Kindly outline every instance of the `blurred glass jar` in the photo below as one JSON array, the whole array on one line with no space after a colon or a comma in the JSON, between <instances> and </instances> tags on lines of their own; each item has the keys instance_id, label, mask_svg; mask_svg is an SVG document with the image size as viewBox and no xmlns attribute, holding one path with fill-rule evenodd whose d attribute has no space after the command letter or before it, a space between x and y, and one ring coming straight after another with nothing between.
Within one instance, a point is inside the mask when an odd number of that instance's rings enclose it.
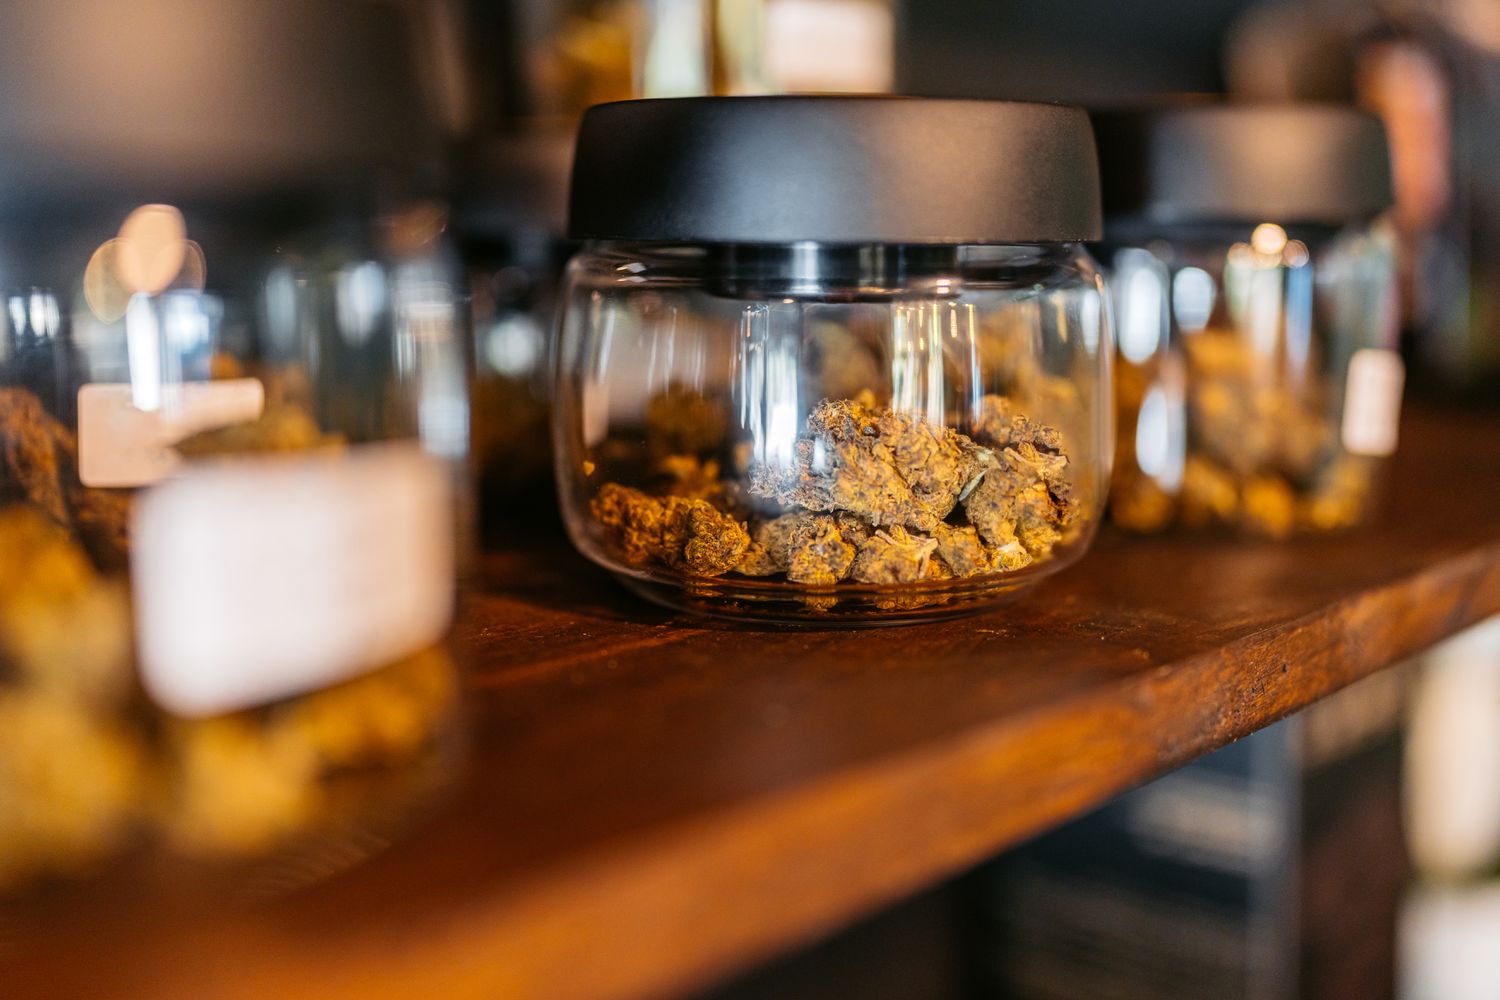
<instances>
[{"instance_id":1,"label":"blurred glass jar","mask_svg":"<svg viewBox=\"0 0 1500 1000\"><path fill-rule=\"evenodd\" d=\"M452 767L458 686L447 644L454 604L456 501L465 454L467 414L456 262L443 237L444 210L411 198L426 126L409 72L413 56L395 7L297 0L224 0L196 5L66 0L0 14L0 24L23 51L0 71L6 98L29 113L5 118L0 348L0 733L0 892L95 871L114 856L152 841L181 856L240 862L317 852L318 863L262 872L261 890L281 889L354 860L415 813ZM220 43L265 36L265 45Z\"/></svg>"},{"instance_id":2,"label":"blurred glass jar","mask_svg":"<svg viewBox=\"0 0 1500 1000\"><path fill-rule=\"evenodd\" d=\"M988 603L1074 561L1089 544L1104 500L1112 437L1107 392L1112 349L1102 278L1079 242L1097 235L1097 172L1087 119L1078 109L1018 103L867 98L780 97L628 102L594 108L584 119L574 165L571 234L590 241L570 267L563 295L554 427L561 508L575 544L637 592L672 607L754 619L862 623L950 615Z\"/></svg>"},{"instance_id":3,"label":"blurred glass jar","mask_svg":"<svg viewBox=\"0 0 1500 1000\"><path fill-rule=\"evenodd\" d=\"M492 140L464 159L455 194L455 228L468 279L473 335L471 406L473 415L471 448L481 538L491 541L534 529L537 513L555 511L549 424L554 314L558 285L572 247L565 239L567 187L573 144L573 132L535 131Z\"/></svg>"},{"instance_id":4,"label":"blurred glass jar","mask_svg":"<svg viewBox=\"0 0 1500 1000\"><path fill-rule=\"evenodd\" d=\"M1371 512L1382 460L1395 449L1404 374L1397 348L1399 317L1395 241L1385 213L1391 202L1388 156L1379 120L1351 108L1313 105L1197 105L1095 115L1105 193L1106 237L1100 254L1110 269L1119 349L1116 380L1118 442L1111 498L1112 518L1127 528L1152 532L1175 522L1193 526L1218 524L1269 537L1355 526Z\"/></svg>"}]
</instances>

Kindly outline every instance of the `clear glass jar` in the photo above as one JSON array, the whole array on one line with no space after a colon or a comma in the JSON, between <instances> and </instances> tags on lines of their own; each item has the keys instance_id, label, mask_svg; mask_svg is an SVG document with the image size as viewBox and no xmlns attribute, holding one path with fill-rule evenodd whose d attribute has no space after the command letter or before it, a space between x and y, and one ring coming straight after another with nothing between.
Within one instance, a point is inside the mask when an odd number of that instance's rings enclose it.
<instances>
[{"instance_id":1,"label":"clear glass jar","mask_svg":"<svg viewBox=\"0 0 1500 1000\"><path fill-rule=\"evenodd\" d=\"M0 732L0 891L29 891L53 879L93 873L122 855L146 849L251 873L246 892L277 892L356 860L417 813L456 764L458 685L448 642L454 605L456 517L468 426L457 263L443 236L445 213L433 203L389 195L411 164L382 155L384 140L350 124L364 90L329 92L282 80L281 49L228 64L185 59L175 73L209 68L297 91L310 135L280 132L222 171L197 168L225 139L211 130L218 115L252 126L255 109L201 99L194 79L175 79L179 141L121 161L118 131L160 109L156 82L116 81L112 123L60 113L71 133L29 137L56 155L48 170L7 175L28 196L1 216L0 329ZM274 2L293 38L325 53L390 27L379 7ZM185 50L206 42L168 11L164 18L69 35L75 45L147 50L173 25ZM399 33L341 68L389 74L399 69ZM256 1L220 11L254 19L266 12ZM119 167L90 185L81 180L99 162ZM84 4L63 0L56 12L75 15ZM312 851L316 864L284 864Z\"/></svg>"},{"instance_id":2,"label":"clear glass jar","mask_svg":"<svg viewBox=\"0 0 1500 1000\"><path fill-rule=\"evenodd\" d=\"M571 264L564 288L554 422L560 501L574 544L638 593L672 607L750 619L862 624L956 614L995 600L1069 564L1087 549L1105 497L1112 436L1107 391L1112 348L1102 278L1076 239L1044 243L785 240L767 231L762 241L594 240ZM715 118L730 149L780 134L789 156L821 157L843 128L890 129L889 155L917 157L948 111L981 145L999 133L1029 152L1026 128L1083 126L1067 109L1001 103L744 98L725 101L638 102L596 110L586 119L575 171L573 226L578 235L628 226L629 218L602 219L620 204L590 205L588 192L610 162L611 185L630 175L630 139L671 118L676 125ZM712 190L638 191L645 229L673 230L677 208L720 235L735 236L760 221L734 178ZM934 188L903 177L870 194L895 200L910 218L885 220L892 232L944 232L948 218L927 216ZM1044 219L1061 235L1088 230L1092 153L1085 130L1076 145L1052 154L1065 166L1084 163L1068 216ZM849 237L822 196L825 218L798 213L789 225ZM1010 221L999 211L986 220L1002 238ZM812 165L783 162L789 177ZM703 223L705 203L720 215Z\"/></svg>"},{"instance_id":3,"label":"clear glass jar","mask_svg":"<svg viewBox=\"0 0 1500 1000\"><path fill-rule=\"evenodd\" d=\"M1399 325L1395 240L1383 210L1390 200L1383 134L1376 120L1349 109L1313 105L1200 107L1100 116L1100 161L1120 172L1106 187L1106 241L1100 253L1111 271L1119 352L1116 379L1119 436L1111 496L1112 520L1133 530L1218 525L1266 537L1345 528L1364 522L1375 506L1380 469L1396 443L1403 375L1397 344ZM1175 171L1193 172L1194 182L1174 185Z\"/></svg>"},{"instance_id":4,"label":"clear glass jar","mask_svg":"<svg viewBox=\"0 0 1500 1000\"><path fill-rule=\"evenodd\" d=\"M487 543L504 544L535 528L538 516L551 517L556 510L550 441L550 402L556 301L561 275L574 248L565 240L567 180L572 152L572 134L538 130L493 140L466 162L455 196L455 221L470 294L473 341L471 396L471 445L480 538Z\"/></svg>"}]
</instances>

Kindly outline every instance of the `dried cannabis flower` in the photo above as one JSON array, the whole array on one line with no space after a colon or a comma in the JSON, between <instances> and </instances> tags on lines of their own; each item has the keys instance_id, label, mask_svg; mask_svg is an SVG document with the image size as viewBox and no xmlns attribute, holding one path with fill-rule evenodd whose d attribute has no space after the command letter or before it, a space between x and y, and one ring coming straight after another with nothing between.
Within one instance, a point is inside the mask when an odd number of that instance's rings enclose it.
<instances>
[{"instance_id":1,"label":"dried cannabis flower","mask_svg":"<svg viewBox=\"0 0 1500 1000\"><path fill-rule=\"evenodd\" d=\"M284 403L267 406L261 415L255 420L197 433L177 443L174 448L183 456L200 457L235 454L303 451L321 448L339 448L345 443L341 436L324 434L308 411L297 405Z\"/></svg>"},{"instance_id":2,"label":"dried cannabis flower","mask_svg":"<svg viewBox=\"0 0 1500 1000\"><path fill-rule=\"evenodd\" d=\"M721 475L719 463L714 459L703 460L691 455L668 455L658 460L653 467L655 478L663 484L659 492L667 495L707 501L721 507L726 505L724 480Z\"/></svg>"},{"instance_id":3,"label":"dried cannabis flower","mask_svg":"<svg viewBox=\"0 0 1500 1000\"><path fill-rule=\"evenodd\" d=\"M1072 509L1063 475L1067 460L1063 454L1039 450L1031 441L1022 441L988 457L977 480L962 503L969 520L987 544L1001 549L1016 541L1035 558L1045 556L1061 540L1062 530L1071 520Z\"/></svg>"},{"instance_id":4,"label":"dried cannabis flower","mask_svg":"<svg viewBox=\"0 0 1500 1000\"><path fill-rule=\"evenodd\" d=\"M723 405L718 401L675 382L664 391L653 396L646 404L645 425L648 450L654 455L695 455L717 448L727 437L727 422Z\"/></svg>"},{"instance_id":5,"label":"dried cannabis flower","mask_svg":"<svg viewBox=\"0 0 1500 1000\"><path fill-rule=\"evenodd\" d=\"M26 389L0 389L0 555L9 572L0 585L0 726L10 743L0 760L0 886L48 874L70 874L102 861L148 823L161 825L174 845L201 853L224 854L263 849L314 824L355 815L365 797L409 793L410 776L379 775L376 768L411 764L438 741L440 718L453 698L453 665L437 646L334 688L246 712L194 721L163 717L151 710L133 680L130 608L126 582L100 572L125 568L129 493L83 487L77 478L77 438ZM267 382L267 409L260 420L197 435L178 449L190 455L299 450L340 445L342 440L322 434L306 411L283 399L286 382Z\"/></svg>"},{"instance_id":6,"label":"dried cannabis flower","mask_svg":"<svg viewBox=\"0 0 1500 1000\"><path fill-rule=\"evenodd\" d=\"M0 485L7 495L0 499L29 501L42 509L58 524L69 525L69 513L65 489L67 455L77 451L71 433L45 410L39 398L28 390L17 388L0 388L0 444L3 448L4 472Z\"/></svg>"},{"instance_id":7,"label":"dried cannabis flower","mask_svg":"<svg viewBox=\"0 0 1500 1000\"><path fill-rule=\"evenodd\" d=\"M262 709L197 720L167 719L164 734L173 764L166 777L164 831L175 850L198 856L229 856L259 853L287 838L360 813L394 788L368 779L372 769L411 765L436 751L443 722L453 708L457 690L456 670L445 649L431 646L367 675Z\"/></svg>"},{"instance_id":8,"label":"dried cannabis flower","mask_svg":"<svg viewBox=\"0 0 1500 1000\"><path fill-rule=\"evenodd\" d=\"M844 511L858 516L874 527L896 524L928 532L947 517L977 466L977 449L971 441L948 428L935 427L916 417L874 408L858 400L824 401L816 407L807 420L807 435L797 441L794 461L788 466L752 465L750 495L775 500L783 505L825 512Z\"/></svg>"},{"instance_id":9,"label":"dried cannabis flower","mask_svg":"<svg viewBox=\"0 0 1500 1000\"><path fill-rule=\"evenodd\" d=\"M1280 539L1302 526L1322 530L1354 524L1367 505L1370 483L1368 476L1345 477L1348 457L1340 454L1336 430L1316 379L1292 384L1234 330L1210 328L1185 337L1190 436L1180 491L1175 499L1156 489L1138 469L1132 476L1118 468L1112 501L1116 521L1138 530L1154 530L1175 515L1187 526L1232 525L1254 534ZM1122 448L1126 468L1134 468L1128 449Z\"/></svg>"},{"instance_id":10,"label":"dried cannabis flower","mask_svg":"<svg viewBox=\"0 0 1500 1000\"><path fill-rule=\"evenodd\" d=\"M590 505L595 519L613 532L628 560L639 565L654 560L704 576L718 576L734 568L741 560L750 544L750 537L744 526L704 501L677 497L655 498L641 491L607 482Z\"/></svg>"},{"instance_id":11,"label":"dried cannabis flower","mask_svg":"<svg viewBox=\"0 0 1500 1000\"><path fill-rule=\"evenodd\" d=\"M128 499L125 493L84 487L77 476L77 437L46 410L37 396L23 388L0 388L0 502L26 501L41 509L56 523L74 532L99 567L112 571L124 568L128 543Z\"/></svg>"},{"instance_id":12,"label":"dried cannabis flower","mask_svg":"<svg viewBox=\"0 0 1500 1000\"><path fill-rule=\"evenodd\" d=\"M733 451L733 473L750 481L745 491L736 477L721 478L719 460L681 452L658 457L652 466L652 493L606 482L595 496L590 509L629 562L655 563L709 577L731 572L752 577L783 575L791 582L824 589L845 580L882 585L936 581L1017 570L1049 556L1075 518L1061 433L1014 410L1002 396L984 396L971 425L971 436L878 405L867 391L854 398L822 401L811 413L787 463L752 462L743 443ZM886 599L881 608L909 609L942 600L939 594ZM836 594L806 595L807 606L824 611L837 602ZM753 513L768 504L791 512L764 518ZM749 515L750 532L736 515Z\"/></svg>"},{"instance_id":13,"label":"dried cannabis flower","mask_svg":"<svg viewBox=\"0 0 1500 1000\"><path fill-rule=\"evenodd\" d=\"M898 524L885 529L878 530L862 545L854 562L851 575L857 581L877 584L914 582L927 577L929 561L939 542L933 538L910 534Z\"/></svg>"},{"instance_id":14,"label":"dried cannabis flower","mask_svg":"<svg viewBox=\"0 0 1500 1000\"><path fill-rule=\"evenodd\" d=\"M0 582L0 663L10 674L0 686L0 729L8 742L0 760L0 887L43 873L71 873L103 859L116 848L137 820L148 776L144 740L122 716L131 693L129 604L123 583L101 576L73 538L36 506L15 503L0 510L0 558L8 571Z\"/></svg>"}]
</instances>

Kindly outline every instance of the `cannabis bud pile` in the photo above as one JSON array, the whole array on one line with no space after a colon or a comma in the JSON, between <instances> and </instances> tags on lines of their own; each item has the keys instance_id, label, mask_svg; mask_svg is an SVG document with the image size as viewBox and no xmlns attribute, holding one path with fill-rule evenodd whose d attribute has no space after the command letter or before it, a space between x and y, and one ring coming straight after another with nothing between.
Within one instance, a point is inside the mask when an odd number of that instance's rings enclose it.
<instances>
[{"instance_id":1,"label":"cannabis bud pile","mask_svg":"<svg viewBox=\"0 0 1500 1000\"><path fill-rule=\"evenodd\" d=\"M656 460L656 489L644 490L604 481L593 498L590 511L624 559L634 565L654 565L696 576L776 577L816 588L840 583L893 584L958 578L1016 570L1048 557L1077 521L1067 478L1068 458L1058 431L1028 419L1000 396L985 396L966 434L877 404L868 392L856 398L821 401L810 413L784 461L757 458L749 441L734 450L735 477L722 476L718 460L690 452L666 455ZM647 452L661 453L660 445L686 445L703 453L724 447L724 423L703 415L723 410L676 386L652 400L647 409Z\"/></svg>"},{"instance_id":2,"label":"cannabis bud pile","mask_svg":"<svg viewBox=\"0 0 1500 1000\"><path fill-rule=\"evenodd\" d=\"M456 700L455 668L445 650L434 646L343 684L252 710L201 719L171 719L153 707L136 683L130 589L127 585L129 492L88 488L78 481L76 435L25 388L0 388L0 555L7 570L0 582L0 729L7 737L0 759L0 890L44 877L84 873L152 829L181 852L229 858L268 850L394 795L395 782L410 782L411 767L436 751L436 737ZM343 448L343 439L324 433L307 410L274 394L258 420L201 433L175 446L187 458Z\"/></svg>"},{"instance_id":3,"label":"cannabis bud pile","mask_svg":"<svg viewBox=\"0 0 1500 1000\"><path fill-rule=\"evenodd\" d=\"M1146 388L1130 365L1121 365L1117 385L1122 414L1122 440L1111 497L1113 520L1132 530L1155 531L1176 520L1188 526L1226 525L1256 535L1280 539L1300 529L1329 530L1356 524L1363 515L1372 493L1374 468L1370 460L1342 452L1335 415L1313 384L1294 386L1266 368L1266 362L1234 331L1208 329L1185 338L1187 369L1187 447L1180 487L1175 496L1165 491L1132 462L1135 421L1128 416L1137 411Z\"/></svg>"}]
</instances>

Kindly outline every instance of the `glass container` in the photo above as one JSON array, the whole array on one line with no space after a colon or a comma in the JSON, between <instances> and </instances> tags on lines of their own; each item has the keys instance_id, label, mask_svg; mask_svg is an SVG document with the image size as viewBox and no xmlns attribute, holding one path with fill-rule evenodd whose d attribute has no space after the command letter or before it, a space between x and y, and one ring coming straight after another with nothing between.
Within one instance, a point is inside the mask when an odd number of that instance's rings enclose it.
<instances>
[{"instance_id":1,"label":"glass container","mask_svg":"<svg viewBox=\"0 0 1500 1000\"><path fill-rule=\"evenodd\" d=\"M147 850L244 872L247 893L279 892L371 852L441 788L454 763L458 687L447 643L454 604L456 515L468 426L456 263L444 240L442 208L415 197L427 150L408 39L395 7L291 0L133 5L61 0L3 16L17 55L4 66L6 100L28 110L1 123L5 188L0 211L0 523L0 891L29 892L55 879L94 873L122 855Z\"/></svg>"},{"instance_id":2,"label":"glass container","mask_svg":"<svg viewBox=\"0 0 1500 1000\"><path fill-rule=\"evenodd\" d=\"M757 620L863 624L957 614L1013 592L1074 561L1089 545L1105 496L1112 440L1108 391L1112 345L1103 280L1081 242L1098 234L1097 172L1087 119L1078 109L1022 103L875 98L765 97L626 102L592 109L584 120L574 166L571 234L589 242L570 265L563 291L553 427L561 506L577 547L639 594L675 608Z\"/></svg>"},{"instance_id":3,"label":"glass container","mask_svg":"<svg viewBox=\"0 0 1500 1000\"><path fill-rule=\"evenodd\" d=\"M496 545L534 531L539 514L551 520L555 511L549 421L555 304L561 275L573 248L565 241L567 189L573 142L573 133L536 130L493 139L465 161L455 198L455 227L468 279L473 335L471 403L473 417L471 446L480 539Z\"/></svg>"},{"instance_id":4,"label":"glass container","mask_svg":"<svg viewBox=\"0 0 1500 1000\"><path fill-rule=\"evenodd\" d=\"M1118 441L1111 499L1112 520L1134 530L1216 525L1268 537L1349 527L1365 521L1375 506L1382 463L1396 445L1404 369L1397 348L1400 320L1395 242L1386 214L1392 195L1384 131L1374 117L1339 105L1199 105L1095 116L1105 181L1106 239L1100 255L1111 271L1119 354L1116 375Z\"/></svg>"}]
</instances>

